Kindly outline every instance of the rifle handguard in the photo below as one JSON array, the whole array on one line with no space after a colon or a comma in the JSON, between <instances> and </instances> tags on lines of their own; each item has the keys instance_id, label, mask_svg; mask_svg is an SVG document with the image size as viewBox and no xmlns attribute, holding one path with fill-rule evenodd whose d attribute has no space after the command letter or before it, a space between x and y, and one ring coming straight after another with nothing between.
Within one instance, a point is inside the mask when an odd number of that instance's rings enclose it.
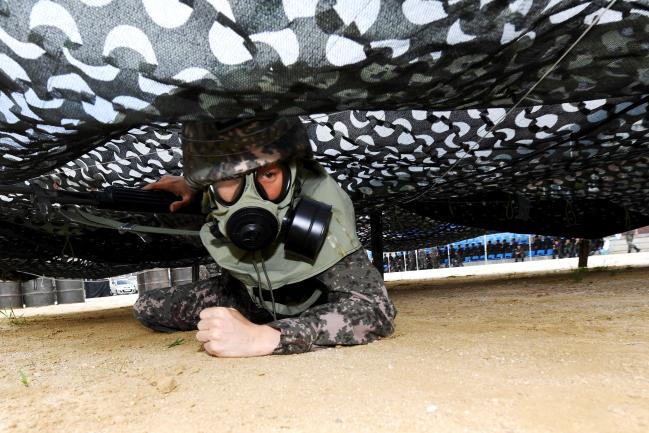
<instances>
[{"instance_id":1,"label":"rifle handguard","mask_svg":"<svg viewBox=\"0 0 649 433\"><path fill-rule=\"evenodd\" d=\"M164 191L152 190L144 190L132 188L119 187L111 186L102 191L93 192L98 203L97 207L103 209L107 209L136 212L170 213L169 206L172 203L181 199L172 193ZM187 205L179 209L176 213L195 214L201 214L201 203L198 198Z\"/></svg>"}]
</instances>

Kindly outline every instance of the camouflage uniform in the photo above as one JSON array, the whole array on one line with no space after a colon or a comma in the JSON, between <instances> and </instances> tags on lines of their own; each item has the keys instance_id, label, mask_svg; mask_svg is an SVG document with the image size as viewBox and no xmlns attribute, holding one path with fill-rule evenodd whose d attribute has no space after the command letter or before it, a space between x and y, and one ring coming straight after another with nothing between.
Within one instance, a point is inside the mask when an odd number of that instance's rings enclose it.
<instances>
[{"instance_id":1,"label":"camouflage uniform","mask_svg":"<svg viewBox=\"0 0 649 433\"><path fill-rule=\"evenodd\" d=\"M150 328L165 332L196 329L200 311L209 307L222 306L235 308L254 323L264 323L281 331L280 343L272 354L285 354L305 352L328 346L365 344L391 334L394 328L395 307L388 297L382 278L362 249L349 255L327 270L306 282L325 286L325 293L317 303L298 316L273 319L270 313L256 304L239 281L227 274L195 283L150 291L142 294L134 306L136 318Z\"/></svg>"}]
</instances>

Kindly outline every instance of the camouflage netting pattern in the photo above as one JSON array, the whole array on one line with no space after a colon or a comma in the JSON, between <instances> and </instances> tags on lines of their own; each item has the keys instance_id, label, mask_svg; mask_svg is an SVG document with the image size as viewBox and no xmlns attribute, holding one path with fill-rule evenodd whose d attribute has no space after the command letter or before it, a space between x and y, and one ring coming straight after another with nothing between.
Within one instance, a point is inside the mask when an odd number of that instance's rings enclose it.
<instances>
[{"instance_id":1,"label":"camouflage netting pattern","mask_svg":"<svg viewBox=\"0 0 649 433\"><path fill-rule=\"evenodd\" d=\"M314 155L354 199L362 240L369 243L368 214L383 212L384 250L402 250L446 243L489 230L499 230L596 237L649 223L649 7L645 1L599 1L558 0L453 2L412 0L398 1L285 0L281 2L112 0L27 1L1 0L0 5L0 184L29 183L81 191L115 185L140 187L166 174L182 174L179 122L204 118L226 119L271 115L301 115ZM0 195L0 271L6 275L21 269L54 276L101 276L139 268L190 263L205 254L194 239L153 234L146 242L133 233L122 234L71 223L56 215L45 221L25 195ZM197 218L102 212L123 221L155 225L193 227L201 223Z\"/></svg>"}]
</instances>

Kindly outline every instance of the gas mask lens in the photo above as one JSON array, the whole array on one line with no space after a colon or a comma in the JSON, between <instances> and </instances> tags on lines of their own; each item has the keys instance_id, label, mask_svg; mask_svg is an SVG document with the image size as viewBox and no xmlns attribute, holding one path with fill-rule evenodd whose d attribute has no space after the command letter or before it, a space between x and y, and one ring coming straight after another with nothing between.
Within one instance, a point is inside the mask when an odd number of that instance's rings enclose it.
<instances>
[{"instance_id":1,"label":"gas mask lens","mask_svg":"<svg viewBox=\"0 0 649 433\"><path fill-rule=\"evenodd\" d=\"M254 182L257 192L262 199L270 201L274 203L278 203L284 200L290 188L290 170L284 163L277 163L259 168L254 174ZM238 178L220 181L213 183L209 189L215 201L225 206L230 206L236 203L240 199L245 187L247 177L240 177Z\"/></svg>"},{"instance_id":2,"label":"gas mask lens","mask_svg":"<svg viewBox=\"0 0 649 433\"><path fill-rule=\"evenodd\" d=\"M209 187L210 194L215 201L226 206L232 205L238 201L242 194L245 186L246 178L244 177L237 178L216 182Z\"/></svg>"},{"instance_id":3,"label":"gas mask lens","mask_svg":"<svg viewBox=\"0 0 649 433\"><path fill-rule=\"evenodd\" d=\"M289 167L283 163L276 163L263 167L259 168L256 173L254 180L257 193L264 199L276 203L283 201L287 194L290 188L290 183L291 179Z\"/></svg>"}]
</instances>

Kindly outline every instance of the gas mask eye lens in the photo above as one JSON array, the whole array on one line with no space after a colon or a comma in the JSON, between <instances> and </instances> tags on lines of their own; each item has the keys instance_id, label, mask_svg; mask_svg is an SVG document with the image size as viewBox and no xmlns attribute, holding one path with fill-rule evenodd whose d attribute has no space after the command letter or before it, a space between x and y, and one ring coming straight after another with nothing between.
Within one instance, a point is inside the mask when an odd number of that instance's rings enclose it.
<instances>
[{"instance_id":1,"label":"gas mask eye lens","mask_svg":"<svg viewBox=\"0 0 649 433\"><path fill-rule=\"evenodd\" d=\"M285 198L290 186L290 171L286 164L280 163L275 163L258 169L255 175L255 186L259 195L264 199L275 203L279 203Z\"/></svg>"},{"instance_id":2,"label":"gas mask eye lens","mask_svg":"<svg viewBox=\"0 0 649 433\"><path fill-rule=\"evenodd\" d=\"M231 205L237 202L243 192L245 184L245 177L237 178L215 182L209 187L210 195L218 202L224 205Z\"/></svg>"}]
</instances>

